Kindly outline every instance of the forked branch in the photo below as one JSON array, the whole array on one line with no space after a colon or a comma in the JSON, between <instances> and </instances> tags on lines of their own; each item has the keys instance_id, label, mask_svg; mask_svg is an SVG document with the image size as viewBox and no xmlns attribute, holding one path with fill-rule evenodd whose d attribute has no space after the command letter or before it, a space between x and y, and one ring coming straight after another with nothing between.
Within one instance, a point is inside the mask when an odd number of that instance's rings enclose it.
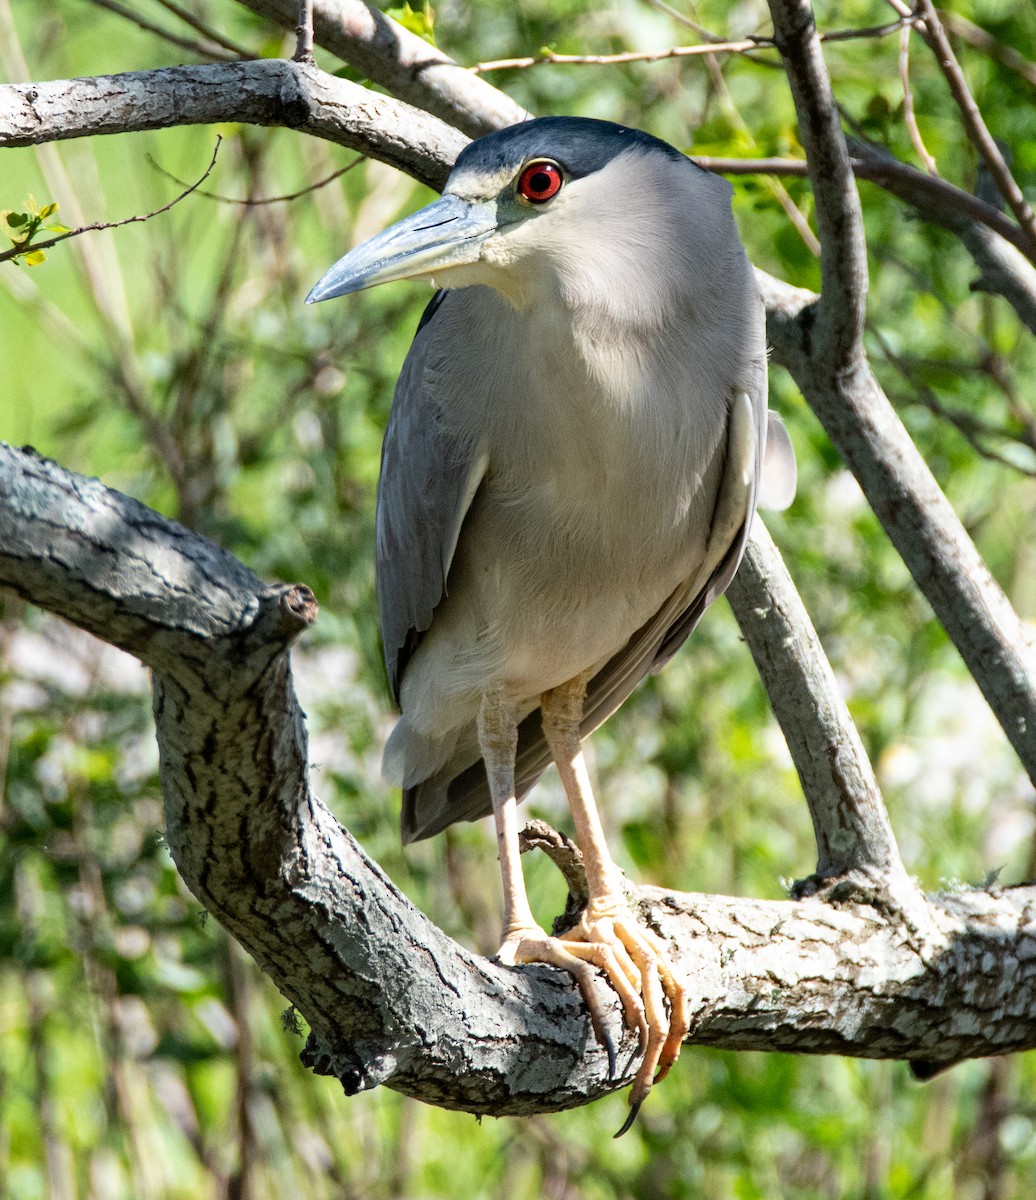
<instances>
[{"instance_id":1,"label":"forked branch","mask_svg":"<svg viewBox=\"0 0 1036 1200\"><path fill-rule=\"evenodd\" d=\"M229 554L135 502L27 452L0 446L0 584L134 654L152 668L169 848L193 893L237 938L312 1026L305 1059L315 1070L336 1075L349 1093L382 1083L429 1102L481 1113L528 1113L576 1106L628 1083L637 1056L634 1037L624 1030L618 1077L611 1080L572 979L545 967L508 968L474 955L450 940L405 899L308 789L305 729L291 683L288 647L316 616L307 588L267 587ZM1036 1046L1036 889L1026 888L942 897L925 906L927 928L921 931L872 897L774 902L684 895L644 888L636 897L645 919L670 942L676 966L688 973L695 998L692 1041L713 1046L922 1059L936 1063Z\"/></svg>"},{"instance_id":2,"label":"forked branch","mask_svg":"<svg viewBox=\"0 0 1036 1200\"><path fill-rule=\"evenodd\" d=\"M871 371L862 344L863 300L852 295L847 280L855 280L863 297L865 264L861 214L846 147L808 0L770 0L776 39L784 57L815 194L822 245L822 292L816 303L805 298L794 315L786 286L764 279L769 334L777 360L790 371L837 449L858 480L869 503L973 675L1032 780L1036 780L1036 652L1018 616L995 581Z\"/></svg>"}]
</instances>

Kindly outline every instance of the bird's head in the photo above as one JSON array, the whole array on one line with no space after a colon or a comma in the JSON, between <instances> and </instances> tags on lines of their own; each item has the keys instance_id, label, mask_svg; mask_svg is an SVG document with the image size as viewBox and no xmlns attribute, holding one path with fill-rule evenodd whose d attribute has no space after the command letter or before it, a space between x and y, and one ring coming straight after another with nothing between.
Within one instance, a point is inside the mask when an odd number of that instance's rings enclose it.
<instances>
[{"instance_id":1,"label":"bird's head","mask_svg":"<svg viewBox=\"0 0 1036 1200\"><path fill-rule=\"evenodd\" d=\"M459 155L441 198L358 246L338 262L315 285L306 300L313 303L398 279L422 279L442 288L489 284L522 308L542 281L562 277L579 290L582 265L594 263L594 283L600 285L602 268L607 268L613 289L622 289L624 279L650 272L655 255L662 273L673 252L660 236L688 206L729 222L729 185L696 167L673 147L645 133L608 122L582 118L557 117L532 120L476 139Z\"/></svg>"}]
</instances>

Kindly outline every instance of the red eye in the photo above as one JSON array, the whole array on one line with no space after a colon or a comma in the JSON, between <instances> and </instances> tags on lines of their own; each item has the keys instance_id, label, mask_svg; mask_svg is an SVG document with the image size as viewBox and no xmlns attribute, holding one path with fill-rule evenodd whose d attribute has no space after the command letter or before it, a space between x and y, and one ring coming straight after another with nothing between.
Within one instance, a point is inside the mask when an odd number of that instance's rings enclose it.
<instances>
[{"instance_id":1,"label":"red eye","mask_svg":"<svg viewBox=\"0 0 1036 1200\"><path fill-rule=\"evenodd\" d=\"M561 188L563 181L561 172L557 165L547 160L529 164L522 172L518 181L517 188L519 195L531 203L538 204L549 200L556 195Z\"/></svg>"}]
</instances>

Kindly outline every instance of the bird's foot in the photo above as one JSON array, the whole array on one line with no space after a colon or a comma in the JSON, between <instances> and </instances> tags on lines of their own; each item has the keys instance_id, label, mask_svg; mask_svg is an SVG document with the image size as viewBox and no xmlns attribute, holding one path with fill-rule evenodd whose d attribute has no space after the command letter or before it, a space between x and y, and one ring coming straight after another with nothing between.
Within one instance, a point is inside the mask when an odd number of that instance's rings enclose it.
<instances>
[{"instance_id":1,"label":"bird's foot","mask_svg":"<svg viewBox=\"0 0 1036 1200\"><path fill-rule=\"evenodd\" d=\"M638 1030L645 1054L630 1092L630 1116L616 1137L627 1131L654 1083L664 1078L678 1058L682 1042L689 1029L687 991L675 973L661 938L639 923L623 897L610 895L591 900L577 924L561 936L551 937L538 927L509 931L498 957L507 964L545 963L563 968L575 977L586 1001L597 1040L607 1049L611 1075L616 1071L616 1049L605 1020L605 1009L594 988L594 966L601 969L620 998L628 1027Z\"/></svg>"},{"instance_id":2,"label":"bird's foot","mask_svg":"<svg viewBox=\"0 0 1036 1200\"><path fill-rule=\"evenodd\" d=\"M638 993L639 974L634 967L632 975L616 955L613 947L606 944L551 936L537 925L509 930L497 955L498 960L507 965L542 964L552 965L568 972L577 982L589 1012L596 1039L607 1051L610 1077L615 1077L617 1066L617 1045L608 1025L607 1008L597 990L595 966L600 968L612 984L622 1003L627 1024L640 1032L642 1043L647 1039L648 1033L643 1004ZM629 967L633 966L623 950Z\"/></svg>"},{"instance_id":3,"label":"bird's foot","mask_svg":"<svg viewBox=\"0 0 1036 1200\"><path fill-rule=\"evenodd\" d=\"M677 1060L689 1027L687 990L674 970L662 939L638 921L623 897L610 894L591 900L577 924L559 939L570 949L579 944L608 946L622 965L637 993L642 1013L640 1025L644 1056L633 1083L629 1099L631 1114L616 1137L628 1130L655 1082L663 1080Z\"/></svg>"}]
</instances>

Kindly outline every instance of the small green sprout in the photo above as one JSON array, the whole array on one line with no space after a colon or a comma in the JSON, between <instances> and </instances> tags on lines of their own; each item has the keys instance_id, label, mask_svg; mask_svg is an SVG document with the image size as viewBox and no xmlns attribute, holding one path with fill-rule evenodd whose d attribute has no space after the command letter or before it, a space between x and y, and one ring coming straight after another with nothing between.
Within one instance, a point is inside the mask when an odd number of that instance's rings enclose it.
<instances>
[{"instance_id":1,"label":"small green sprout","mask_svg":"<svg viewBox=\"0 0 1036 1200\"><path fill-rule=\"evenodd\" d=\"M0 210L0 227L12 245L12 251L7 252L11 261L21 262L30 267L38 265L47 259L44 250L31 248L31 244L40 232L56 235L68 233L70 228L61 224L50 222L50 218L58 211L58 202L51 202L39 207L33 196L29 195L23 203L23 211L9 210Z\"/></svg>"}]
</instances>

